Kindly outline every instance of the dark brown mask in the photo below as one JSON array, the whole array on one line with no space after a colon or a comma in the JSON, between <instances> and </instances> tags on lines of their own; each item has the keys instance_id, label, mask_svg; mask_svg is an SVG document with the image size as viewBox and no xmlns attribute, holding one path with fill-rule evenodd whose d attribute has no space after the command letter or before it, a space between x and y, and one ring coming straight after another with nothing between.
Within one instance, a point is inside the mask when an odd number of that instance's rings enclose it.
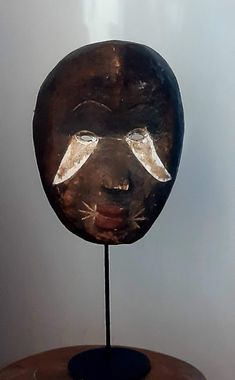
<instances>
[{"instance_id":1,"label":"dark brown mask","mask_svg":"<svg viewBox=\"0 0 235 380\"><path fill-rule=\"evenodd\" d=\"M141 238L149 229L161 211L168 197L176 177L181 152L184 126L183 121L183 112L179 89L174 74L164 59L153 50L143 45L129 42L109 41L86 46L71 53L58 64L45 80L39 92L33 124L35 150L42 182L50 203L63 224L72 232L88 241L104 244L116 244L131 243Z\"/></svg>"}]
</instances>

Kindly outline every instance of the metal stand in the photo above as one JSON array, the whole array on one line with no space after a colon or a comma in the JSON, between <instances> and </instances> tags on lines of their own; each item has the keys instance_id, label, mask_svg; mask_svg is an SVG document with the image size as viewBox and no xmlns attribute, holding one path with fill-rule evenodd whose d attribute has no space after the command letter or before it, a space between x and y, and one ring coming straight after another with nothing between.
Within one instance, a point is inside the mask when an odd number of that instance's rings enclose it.
<instances>
[{"instance_id":1,"label":"metal stand","mask_svg":"<svg viewBox=\"0 0 235 380\"><path fill-rule=\"evenodd\" d=\"M115 347L111 346L110 321L110 284L109 261L109 246L105 244L104 249L105 284L105 317L106 339L106 343L105 347L85 351L75 356L69 361L68 370L71 377L75 380L138 380L143 379L150 370L151 367L150 362L147 356L135 350L123 347Z\"/></svg>"},{"instance_id":2,"label":"metal stand","mask_svg":"<svg viewBox=\"0 0 235 380\"><path fill-rule=\"evenodd\" d=\"M111 337L110 328L110 274L109 255L109 245L105 245L104 248L104 257L105 277L105 314L106 342L106 349L109 350L111 349L111 340L110 335Z\"/></svg>"}]
</instances>

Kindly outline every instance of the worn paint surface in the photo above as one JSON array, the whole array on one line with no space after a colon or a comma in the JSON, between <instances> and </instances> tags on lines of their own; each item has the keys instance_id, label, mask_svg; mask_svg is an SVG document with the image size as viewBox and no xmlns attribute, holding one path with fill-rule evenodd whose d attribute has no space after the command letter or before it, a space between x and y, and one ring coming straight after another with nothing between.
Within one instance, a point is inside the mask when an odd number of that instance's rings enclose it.
<instances>
[{"instance_id":1,"label":"worn paint surface","mask_svg":"<svg viewBox=\"0 0 235 380\"><path fill-rule=\"evenodd\" d=\"M165 204L176 178L181 152L184 128L182 103L177 82L171 69L160 55L146 46L122 41L109 41L86 46L73 52L60 62L44 81L38 96L33 125L35 150L42 182L51 205L62 222L70 231L89 241L102 244L118 244L131 243L143 237L157 218Z\"/></svg>"}]
</instances>

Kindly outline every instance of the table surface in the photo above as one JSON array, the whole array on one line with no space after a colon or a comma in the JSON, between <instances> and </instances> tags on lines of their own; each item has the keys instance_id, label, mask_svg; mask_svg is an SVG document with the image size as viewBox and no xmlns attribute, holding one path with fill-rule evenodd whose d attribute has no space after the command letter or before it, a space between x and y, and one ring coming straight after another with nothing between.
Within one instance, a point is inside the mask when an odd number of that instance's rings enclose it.
<instances>
[{"instance_id":1,"label":"table surface","mask_svg":"<svg viewBox=\"0 0 235 380\"><path fill-rule=\"evenodd\" d=\"M71 379L68 374L67 370L67 366L69 359L78 353L88 349L97 347L99 346L76 346L74 347L69 347L56 349L31 356L16 362L0 370L0 380L67 380ZM193 366L185 362L170 356L148 350L136 349L139 351L147 355L151 363L151 370L144 380L206 380L204 376Z\"/></svg>"}]
</instances>

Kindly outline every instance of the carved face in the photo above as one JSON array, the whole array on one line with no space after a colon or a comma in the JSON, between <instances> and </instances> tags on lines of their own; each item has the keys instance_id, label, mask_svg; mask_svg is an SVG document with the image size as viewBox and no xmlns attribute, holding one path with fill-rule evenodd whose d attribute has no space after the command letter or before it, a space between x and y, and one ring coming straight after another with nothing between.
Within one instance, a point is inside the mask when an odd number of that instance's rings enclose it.
<instances>
[{"instance_id":1,"label":"carved face","mask_svg":"<svg viewBox=\"0 0 235 380\"><path fill-rule=\"evenodd\" d=\"M152 49L135 43L116 41L110 41L86 46L77 50L63 59L47 77L39 92L34 119L34 140L37 159L43 185L52 206L60 219L67 228L77 235L96 243L116 244L131 243L141 238L149 229L161 211L169 195L176 176L180 157L183 137L183 111L177 82L167 63Z\"/></svg>"}]
</instances>

